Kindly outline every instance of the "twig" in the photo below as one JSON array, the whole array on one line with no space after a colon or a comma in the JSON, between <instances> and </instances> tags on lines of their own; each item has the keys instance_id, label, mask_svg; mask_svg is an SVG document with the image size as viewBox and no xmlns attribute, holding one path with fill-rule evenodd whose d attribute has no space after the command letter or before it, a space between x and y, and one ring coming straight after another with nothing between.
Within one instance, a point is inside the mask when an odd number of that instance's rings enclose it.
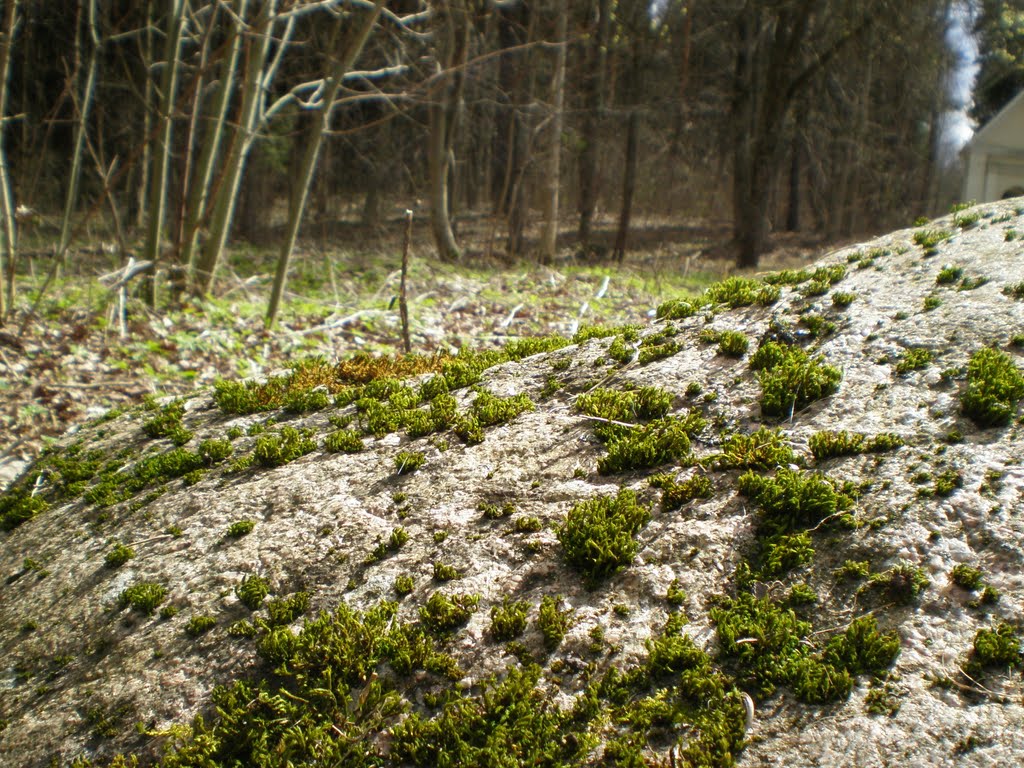
<instances>
[{"instance_id":1,"label":"twig","mask_svg":"<svg viewBox=\"0 0 1024 768\"><path fill-rule=\"evenodd\" d=\"M404 239L399 296L399 305L402 327L402 335L405 354L411 353L411 342L410 335L406 284L411 236L412 234L413 212L410 208L405 210L406 226Z\"/></svg>"}]
</instances>

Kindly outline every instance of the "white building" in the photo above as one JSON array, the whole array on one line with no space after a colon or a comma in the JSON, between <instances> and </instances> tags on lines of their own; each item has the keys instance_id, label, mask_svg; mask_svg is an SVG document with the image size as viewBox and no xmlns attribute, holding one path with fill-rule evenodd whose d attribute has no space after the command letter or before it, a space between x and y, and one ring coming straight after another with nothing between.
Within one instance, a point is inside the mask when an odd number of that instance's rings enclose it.
<instances>
[{"instance_id":1,"label":"white building","mask_svg":"<svg viewBox=\"0 0 1024 768\"><path fill-rule=\"evenodd\" d=\"M986 202L1024 194L1024 90L976 132L964 150L965 170L963 200L968 201Z\"/></svg>"}]
</instances>

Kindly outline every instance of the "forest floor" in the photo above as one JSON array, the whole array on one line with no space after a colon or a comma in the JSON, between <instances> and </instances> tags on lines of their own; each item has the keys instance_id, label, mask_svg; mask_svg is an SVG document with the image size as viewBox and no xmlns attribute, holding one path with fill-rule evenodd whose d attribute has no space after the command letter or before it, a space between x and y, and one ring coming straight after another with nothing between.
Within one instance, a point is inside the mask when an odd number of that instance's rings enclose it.
<instances>
[{"instance_id":1,"label":"forest floor","mask_svg":"<svg viewBox=\"0 0 1024 768\"><path fill-rule=\"evenodd\" d=\"M103 245L74 254L40 299L39 293L52 262L40 255L23 260L17 281L17 315L0 328L0 488L4 487L47 443L82 422L149 397L186 394L222 378L258 376L315 354L332 360L358 352L395 353L402 348L398 303L402 233L401 220L369 237L357 229L336 228L305 244L295 256L281 316L274 330L265 331L263 320L276 255L273 249L237 245L232 249L213 296L151 311L137 298L129 297L122 314L117 293L99 278L123 266ZM486 232L476 232L484 246L468 250L466 263L455 265L433 261L425 231L415 235L407 288L413 353L428 353L444 348L500 346L509 339L553 333L571 335L582 324L647 323L661 302L686 293L697 293L732 270L723 246L728 232L722 227L664 225L650 221L632 237L632 249L621 264L592 259L584 263L566 247L551 267L525 262L511 265L486 252ZM828 250L822 244L786 239L761 262L765 271L798 265ZM611 242L611 230L598 234L597 242ZM339 242L359 242L358 247L340 248ZM45 239L35 253L45 252Z\"/></svg>"}]
</instances>

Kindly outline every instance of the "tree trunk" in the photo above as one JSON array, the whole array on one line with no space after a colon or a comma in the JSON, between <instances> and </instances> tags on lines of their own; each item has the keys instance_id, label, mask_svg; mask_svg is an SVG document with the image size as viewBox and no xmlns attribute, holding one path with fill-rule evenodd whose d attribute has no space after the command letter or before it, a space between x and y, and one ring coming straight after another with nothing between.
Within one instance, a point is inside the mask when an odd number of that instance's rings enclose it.
<instances>
[{"instance_id":1,"label":"tree trunk","mask_svg":"<svg viewBox=\"0 0 1024 768\"><path fill-rule=\"evenodd\" d=\"M193 291L200 294L209 292L227 240L238 196L238 192L246 161L256 136L256 129L260 119L264 72L273 40L272 31L277 15L277 0L269 0L261 6L257 17L251 25L251 32L245 42L247 53L244 79L242 85L242 100L238 122L213 202L208 236L204 241L193 271Z\"/></svg>"},{"instance_id":2,"label":"tree trunk","mask_svg":"<svg viewBox=\"0 0 1024 768\"><path fill-rule=\"evenodd\" d=\"M14 277L17 254L17 234L15 218L15 204L12 195L5 140L9 84L14 46L14 37L18 23L18 0L8 0L4 4L3 38L0 42L0 121L0 195L0 217L2 221L0 247L0 274L4 279L4 288L0 292L0 325L2 325L8 313L14 313Z\"/></svg>"},{"instance_id":3,"label":"tree trunk","mask_svg":"<svg viewBox=\"0 0 1024 768\"><path fill-rule=\"evenodd\" d=\"M553 98L549 145L548 166L546 170L547 186L545 198L544 229L542 234L539 255L541 263L548 264L552 262L556 254L558 233L561 150L565 83L568 15L568 0L561 0L558 12L556 35L558 46L554 76L552 84Z\"/></svg>"},{"instance_id":4,"label":"tree trunk","mask_svg":"<svg viewBox=\"0 0 1024 768\"><path fill-rule=\"evenodd\" d=\"M156 303L155 279L157 267L161 259L161 247L166 216L168 175L171 161L173 122L180 58L180 52L184 22L184 0L173 0L168 16L163 72L161 78L161 95L159 140L153 151L154 165L151 178L146 236L142 254L143 259L151 262L149 285L146 298L151 307Z\"/></svg>"},{"instance_id":5,"label":"tree trunk","mask_svg":"<svg viewBox=\"0 0 1024 768\"><path fill-rule=\"evenodd\" d=\"M635 187L638 159L638 144L637 140L638 122L638 113L634 110L630 115L628 124L627 133L625 159L625 169L623 182L622 203L618 229L614 246L613 256L620 265L623 261L626 249L631 216L631 210Z\"/></svg>"},{"instance_id":6,"label":"tree trunk","mask_svg":"<svg viewBox=\"0 0 1024 768\"><path fill-rule=\"evenodd\" d=\"M439 258L444 261L459 261L461 252L456 242L450 217L450 176L454 136L462 99L465 75L463 69L468 56L469 28L468 10L462 2L454 2L438 15L438 62L441 68L439 76L440 83L437 96L429 109L428 165L431 228Z\"/></svg>"},{"instance_id":7,"label":"tree trunk","mask_svg":"<svg viewBox=\"0 0 1024 768\"><path fill-rule=\"evenodd\" d=\"M76 100L77 123L75 127L75 138L69 178L66 191L65 204L56 258L62 262L70 243L71 221L77 201L82 162L86 141L89 115L92 107L100 42L97 31L97 24L95 0L89 0L87 13L90 50L87 76L80 100ZM79 64L81 45L79 41L75 63ZM76 42L80 39L76 35Z\"/></svg>"},{"instance_id":8,"label":"tree trunk","mask_svg":"<svg viewBox=\"0 0 1024 768\"><path fill-rule=\"evenodd\" d=\"M582 128L582 137L583 146L579 163L579 217L578 238L582 249L585 253L589 246L598 193L598 147L599 131L605 104L607 52L611 26L611 0L598 0L596 29L589 53L589 70L585 82L585 109Z\"/></svg>"},{"instance_id":9,"label":"tree trunk","mask_svg":"<svg viewBox=\"0 0 1024 768\"><path fill-rule=\"evenodd\" d=\"M385 0L376 0L373 11L367 14L346 43L343 54L339 57L324 83L321 112L318 120L314 124L312 135L307 142L299 172L299 177L290 201L287 233L279 255L276 272L265 321L266 327L271 328L276 320L284 290L288 268L297 238L311 183L324 135L329 127L334 102L343 79L361 53L383 7ZM329 50L333 50L344 25L352 20L338 17Z\"/></svg>"},{"instance_id":10,"label":"tree trunk","mask_svg":"<svg viewBox=\"0 0 1024 768\"><path fill-rule=\"evenodd\" d=\"M198 160L193 173L187 196L180 257L180 262L188 268L189 274L194 274L200 224L208 213L207 209L214 168L220 153L231 95L235 87L237 65L243 38L241 25L247 11L247 0L240 0L236 14L228 24L227 39L224 46L227 52L220 71L220 78L214 103L212 123L206 127Z\"/></svg>"}]
</instances>

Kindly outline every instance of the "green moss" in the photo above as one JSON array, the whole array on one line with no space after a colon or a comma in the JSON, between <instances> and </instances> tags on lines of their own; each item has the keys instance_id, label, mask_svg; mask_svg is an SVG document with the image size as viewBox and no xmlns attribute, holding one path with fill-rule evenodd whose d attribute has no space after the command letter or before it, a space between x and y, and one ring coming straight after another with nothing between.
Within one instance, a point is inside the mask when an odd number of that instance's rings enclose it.
<instances>
[{"instance_id":1,"label":"green moss","mask_svg":"<svg viewBox=\"0 0 1024 768\"><path fill-rule=\"evenodd\" d=\"M870 576L870 563L866 560L860 561L846 560L843 565L834 570L833 574L837 580L854 580L865 579Z\"/></svg>"},{"instance_id":2,"label":"green moss","mask_svg":"<svg viewBox=\"0 0 1024 768\"><path fill-rule=\"evenodd\" d=\"M184 400L175 400L159 409L157 415L143 423L142 429L145 434L152 438L169 438L177 445L182 445L191 439L192 433L185 430L182 424L182 418L184 414Z\"/></svg>"},{"instance_id":3,"label":"green moss","mask_svg":"<svg viewBox=\"0 0 1024 768\"><path fill-rule=\"evenodd\" d=\"M134 549L118 541L107 553L104 558L104 564L107 568L114 569L118 568L136 556Z\"/></svg>"},{"instance_id":4,"label":"green moss","mask_svg":"<svg viewBox=\"0 0 1024 768\"><path fill-rule=\"evenodd\" d=\"M710 478L705 475L698 474L679 483L671 474L659 474L649 478L649 485L662 489L662 509L666 511L676 510L696 498L708 499L713 496L713 488Z\"/></svg>"},{"instance_id":5,"label":"green moss","mask_svg":"<svg viewBox=\"0 0 1024 768\"><path fill-rule=\"evenodd\" d=\"M513 530L518 533L535 533L543 530L543 523L537 516L521 516L513 521Z\"/></svg>"},{"instance_id":6,"label":"green moss","mask_svg":"<svg viewBox=\"0 0 1024 768\"><path fill-rule=\"evenodd\" d=\"M839 309L845 308L851 305L856 300L857 296L855 293L847 292L835 292L832 296L832 300L833 306Z\"/></svg>"},{"instance_id":7,"label":"green moss","mask_svg":"<svg viewBox=\"0 0 1024 768\"><path fill-rule=\"evenodd\" d=\"M569 339L559 336L547 336L545 337L529 337L509 342L504 346L503 351L510 360L517 361L533 355L554 351L565 347L572 343Z\"/></svg>"},{"instance_id":8,"label":"green moss","mask_svg":"<svg viewBox=\"0 0 1024 768\"><path fill-rule=\"evenodd\" d=\"M645 387L635 390L596 389L578 396L575 403L575 410L602 419L625 422L645 421L664 417L671 408L673 397L667 391L653 387Z\"/></svg>"},{"instance_id":9,"label":"green moss","mask_svg":"<svg viewBox=\"0 0 1024 768\"><path fill-rule=\"evenodd\" d=\"M592 583L616 573L632 563L639 547L634 538L650 519L650 511L638 502L635 492L622 488L616 496L603 496L579 502L573 506L557 533L566 561Z\"/></svg>"},{"instance_id":10,"label":"green moss","mask_svg":"<svg viewBox=\"0 0 1024 768\"><path fill-rule=\"evenodd\" d=\"M1018 300L1024 300L1024 281L1023 281L1005 286L1003 290L1003 294Z\"/></svg>"},{"instance_id":11,"label":"green moss","mask_svg":"<svg viewBox=\"0 0 1024 768\"><path fill-rule=\"evenodd\" d=\"M809 534L804 532L793 534L782 534L769 537L763 541L760 562L759 579L765 581L776 579L799 567L807 565L813 561L815 553Z\"/></svg>"},{"instance_id":12,"label":"green moss","mask_svg":"<svg viewBox=\"0 0 1024 768\"><path fill-rule=\"evenodd\" d=\"M770 429L763 426L751 434L732 434L723 443L721 452L713 458L715 466L721 469L741 468L758 469L769 469L794 463L796 458L783 433L777 429Z\"/></svg>"},{"instance_id":13,"label":"green moss","mask_svg":"<svg viewBox=\"0 0 1024 768\"><path fill-rule=\"evenodd\" d=\"M250 533L255 526L256 522L250 519L243 519L232 523L226 531L225 535L229 538L240 538Z\"/></svg>"},{"instance_id":14,"label":"green moss","mask_svg":"<svg viewBox=\"0 0 1024 768\"><path fill-rule=\"evenodd\" d=\"M1012 420L1019 402L1024 396L1024 375L1009 356L1002 352L991 348L983 348L972 355L967 368L967 384L960 397L962 412L982 427L1004 426Z\"/></svg>"},{"instance_id":15,"label":"green moss","mask_svg":"<svg viewBox=\"0 0 1024 768\"><path fill-rule=\"evenodd\" d=\"M852 689L854 675L867 673L880 674L891 665L899 651L899 642L895 634L881 634L872 615L855 620L843 633L833 636L819 652L807 641L812 625L797 618L791 609L782 607L766 598L758 599L743 593L734 599L724 599L710 613L716 626L723 655L734 660L740 680L753 687L762 695L769 695L780 685L788 685L798 698L809 703L824 703L845 698Z\"/></svg>"},{"instance_id":16,"label":"green moss","mask_svg":"<svg viewBox=\"0 0 1024 768\"><path fill-rule=\"evenodd\" d=\"M768 530L779 534L816 526L827 519L849 510L853 504L853 499L841 488L821 474L782 468L771 478L749 471L738 479L738 488L741 493L752 498L758 505L761 516L761 524Z\"/></svg>"},{"instance_id":17,"label":"green moss","mask_svg":"<svg viewBox=\"0 0 1024 768\"><path fill-rule=\"evenodd\" d=\"M324 449L331 452L355 453L362 451L365 447L363 442L359 434L353 430L347 429L340 429L328 434L324 440Z\"/></svg>"},{"instance_id":18,"label":"green moss","mask_svg":"<svg viewBox=\"0 0 1024 768\"><path fill-rule=\"evenodd\" d=\"M416 451L401 451L394 457L394 463L396 474L402 475L416 471L424 465L426 460L425 456L422 452Z\"/></svg>"},{"instance_id":19,"label":"green moss","mask_svg":"<svg viewBox=\"0 0 1024 768\"><path fill-rule=\"evenodd\" d=\"M786 416L814 401L835 393L838 389L843 375L836 367L825 364L821 356L812 358L801 349L769 341L762 345L751 359L751 367L756 371L762 391L761 402L762 413L768 416Z\"/></svg>"},{"instance_id":20,"label":"green moss","mask_svg":"<svg viewBox=\"0 0 1024 768\"><path fill-rule=\"evenodd\" d=\"M485 502L480 502L476 508L482 512L485 518L492 520L502 519L510 516L515 513L515 506L510 502L506 503L500 507L496 504Z\"/></svg>"},{"instance_id":21,"label":"green moss","mask_svg":"<svg viewBox=\"0 0 1024 768\"><path fill-rule=\"evenodd\" d=\"M477 609L479 602L479 596L462 593L454 593L449 596L437 591L431 594L425 605L419 607L419 618L425 628L434 633L444 633L449 632L465 624Z\"/></svg>"},{"instance_id":22,"label":"green moss","mask_svg":"<svg viewBox=\"0 0 1024 768\"><path fill-rule=\"evenodd\" d=\"M269 585L265 579L255 573L244 577L239 585L235 586L235 593L241 603L252 611L258 610L262 605L264 600L269 593Z\"/></svg>"},{"instance_id":23,"label":"green moss","mask_svg":"<svg viewBox=\"0 0 1024 768\"><path fill-rule=\"evenodd\" d=\"M963 485L962 477L959 472L951 469L942 472L935 478L934 491L935 495L942 497L948 497Z\"/></svg>"},{"instance_id":24,"label":"green moss","mask_svg":"<svg viewBox=\"0 0 1024 768\"><path fill-rule=\"evenodd\" d=\"M493 605L490 610L491 622L489 631L495 641L504 642L517 638L524 632L527 626L527 618L529 610L529 603L525 601L513 601L507 594L500 605Z\"/></svg>"},{"instance_id":25,"label":"green moss","mask_svg":"<svg viewBox=\"0 0 1024 768\"><path fill-rule=\"evenodd\" d=\"M698 314L706 304L703 298L695 298L691 299L678 299L668 301L662 304L657 308L656 315L658 319L675 320L681 320Z\"/></svg>"},{"instance_id":26,"label":"green moss","mask_svg":"<svg viewBox=\"0 0 1024 768\"><path fill-rule=\"evenodd\" d=\"M653 467L677 460L689 454L691 449L690 434L703 426L703 421L696 414L684 418L666 417L632 429L622 429L605 433L608 438L606 442L607 454L598 460L598 469L601 474L612 474L625 471Z\"/></svg>"},{"instance_id":27,"label":"green moss","mask_svg":"<svg viewBox=\"0 0 1024 768\"><path fill-rule=\"evenodd\" d=\"M1024 665L1018 628L1003 621L992 629L984 628L978 630L973 641L973 645L966 671L976 677L989 668L1020 668Z\"/></svg>"},{"instance_id":28,"label":"green moss","mask_svg":"<svg viewBox=\"0 0 1024 768\"><path fill-rule=\"evenodd\" d=\"M208 632L218 623L214 617L207 615L197 615L190 618L185 627L186 634L193 637L198 637Z\"/></svg>"},{"instance_id":29,"label":"green moss","mask_svg":"<svg viewBox=\"0 0 1024 768\"><path fill-rule=\"evenodd\" d=\"M779 290L777 286L767 285L756 279L733 276L726 279L709 287L703 296L707 303L724 305L730 308L736 308L755 304L770 305L779 299Z\"/></svg>"},{"instance_id":30,"label":"green moss","mask_svg":"<svg viewBox=\"0 0 1024 768\"><path fill-rule=\"evenodd\" d=\"M928 256L935 252L938 245L952 236L952 232L941 230L919 230L913 234L913 241L918 245L924 248Z\"/></svg>"},{"instance_id":31,"label":"green moss","mask_svg":"<svg viewBox=\"0 0 1024 768\"><path fill-rule=\"evenodd\" d=\"M983 583L981 570L966 564L960 563L953 567L950 576L951 580L958 586L967 590L975 590L981 588Z\"/></svg>"},{"instance_id":32,"label":"green moss","mask_svg":"<svg viewBox=\"0 0 1024 768\"><path fill-rule=\"evenodd\" d=\"M666 600L670 605L677 606L681 606L687 602L687 595L684 589L682 589L679 579L673 579L666 592Z\"/></svg>"},{"instance_id":33,"label":"green moss","mask_svg":"<svg viewBox=\"0 0 1024 768\"><path fill-rule=\"evenodd\" d=\"M938 308L942 304L942 300L936 296L927 296L923 302L923 310L927 312Z\"/></svg>"},{"instance_id":34,"label":"green moss","mask_svg":"<svg viewBox=\"0 0 1024 768\"><path fill-rule=\"evenodd\" d=\"M455 566L441 562L433 562L433 578L437 581L443 582L448 581L461 579L462 575Z\"/></svg>"},{"instance_id":35,"label":"green moss","mask_svg":"<svg viewBox=\"0 0 1024 768\"><path fill-rule=\"evenodd\" d=\"M396 577L393 584L393 588L397 594L401 597L407 596L413 592L415 588L415 582L412 576L405 574Z\"/></svg>"},{"instance_id":36,"label":"green moss","mask_svg":"<svg viewBox=\"0 0 1024 768\"><path fill-rule=\"evenodd\" d=\"M267 615L267 623L272 627L285 627L293 623L301 616L307 612L310 604L310 596L308 592L298 591L286 597L273 600L266 603Z\"/></svg>"},{"instance_id":37,"label":"green moss","mask_svg":"<svg viewBox=\"0 0 1024 768\"><path fill-rule=\"evenodd\" d=\"M559 605L564 598L548 596L543 597L540 604L536 623L544 639L544 646L549 651L555 650L561 643L572 624L574 612L570 608L560 609Z\"/></svg>"},{"instance_id":38,"label":"green moss","mask_svg":"<svg viewBox=\"0 0 1024 768\"><path fill-rule=\"evenodd\" d=\"M266 433L257 437L253 453L254 460L265 467L277 467L288 463L317 449L316 441L312 437L311 431L298 429L289 426L281 427L280 433Z\"/></svg>"},{"instance_id":39,"label":"green moss","mask_svg":"<svg viewBox=\"0 0 1024 768\"><path fill-rule=\"evenodd\" d=\"M134 610L151 615L155 610L165 599L168 593L165 586L153 582L141 582L125 589L118 595L118 604L120 608L130 607Z\"/></svg>"},{"instance_id":40,"label":"green moss","mask_svg":"<svg viewBox=\"0 0 1024 768\"><path fill-rule=\"evenodd\" d=\"M816 339L830 335L836 331L836 324L820 314L812 312L806 312L800 316L799 324L806 329L811 337Z\"/></svg>"},{"instance_id":41,"label":"green moss","mask_svg":"<svg viewBox=\"0 0 1024 768\"><path fill-rule=\"evenodd\" d=\"M640 326L632 325L615 327L598 325L582 325L572 338L572 343L579 344L594 338L604 338L618 335L630 331L635 332L639 331Z\"/></svg>"},{"instance_id":42,"label":"green moss","mask_svg":"<svg viewBox=\"0 0 1024 768\"><path fill-rule=\"evenodd\" d=\"M747 352L749 345L749 340L742 332L728 330L719 333L717 341L720 354L735 357L741 357Z\"/></svg>"},{"instance_id":43,"label":"green moss","mask_svg":"<svg viewBox=\"0 0 1024 768\"><path fill-rule=\"evenodd\" d=\"M959 267L955 267L947 265L941 269L936 278L936 285L946 285L955 283L960 280L963 275L963 269Z\"/></svg>"}]
</instances>

